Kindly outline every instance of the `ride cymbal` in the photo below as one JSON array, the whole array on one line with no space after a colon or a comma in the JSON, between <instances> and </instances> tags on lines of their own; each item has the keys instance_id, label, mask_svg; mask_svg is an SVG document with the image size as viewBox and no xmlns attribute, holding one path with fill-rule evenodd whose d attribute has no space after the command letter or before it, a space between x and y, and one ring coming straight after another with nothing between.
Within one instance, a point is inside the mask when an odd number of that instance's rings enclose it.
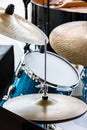
<instances>
[{"instance_id":1,"label":"ride cymbal","mask_svg":"<svg viewBox=\"0 0 87 130\"><path fill-rule=\"evenodd\" d=\"M1 11L0 9L0 33L6 36L14 39L19 41L31 44L40 45L45 45L43 44L48 43L48 39L46 35L37 27L28 21L19 16L15 14L9 14L5 12L6 11L2 9Z\"/></svg>"},{"instance_id":2,"label":"ride cymbal","mask_svg":"<svg viewBox=\"0 0 87 130\"><path fill-rule=\"evenodd\" d=\"M87 66L87 21L74 21L76 22L71 22L63 24L57 27L51 32L49 37L50 43L50 44L56 53L60 54L61 55L70 61L75 64L79 64L82 65Z\"/></svg>"},{"instance_id":3,"label":"ride cymbal","mask_svg":"<svg viewBox=\"0 0 87 130\"><path fill-rule=\"evenodd\" d=\"M48 98L47 100L42 98L42 94L29 94L31 95L26 95L17 97L12 99L10 99L4 103L3 107L8 110L9 110L14 113L18 114L20 116L28 120L31 120L36 122L45 123L51 123L58 122L66 120L72 119L81 115L87 111L87 105L85 103L78 99L73 97L69 96L54 94L48 94Z\"/></svg>"}]
</instances>

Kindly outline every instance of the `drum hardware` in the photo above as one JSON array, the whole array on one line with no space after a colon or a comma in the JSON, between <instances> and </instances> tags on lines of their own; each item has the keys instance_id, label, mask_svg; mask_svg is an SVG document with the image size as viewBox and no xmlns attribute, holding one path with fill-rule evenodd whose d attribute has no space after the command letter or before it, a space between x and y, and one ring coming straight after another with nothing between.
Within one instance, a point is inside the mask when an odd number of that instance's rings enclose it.
<instances>
[{"instance_id":1,"label":"drum hardware","mask_svg":"<svg viewBox=\"0 0 87 130\"><path fill-rule=\"evenodd\" d=\"M67 88L64 86L58 86L57 89L58 93L61 94L66 95L70 95L68 96L72 95L73 91L75 88L73 88L67 87Z\"/></svg>"},{"instance_id":2,"label":"drum hardware","mask_svg":"<svg viewBox=\"0 0 87 130\"><path fill-rule=\"evenodd\" d=\"M44 53L44 46L40 46L40 50L39 48L40 52L40 53Z\"/></svg>"},{"instance_id":3,"label":"drum hardware","mask_svg":"<svg viewBox=\"0 0 87 130\"><path fill-rule=\"evenodd\" d=\"M50 123L48 126L48 130L63 130L61 127L57 126L54 124L51 125Z\"/></svg>"},{"instance_id":4,"label":"drum hardware","mask_svg":"<svg viewBox=\"0 0 87 130\"><path fill-rule=\"evenodd\" d=\"M28 74L30 78L31 78L37 82L41 82L40 83L42 82L39 77L34 74L31 70L27 69L27 67L26 66L22 66L22 69L25 70L26 74Z\"/></svg>"},{"instance_id":5,"label":"drum hardware","mask_svg":"<svg viewBox=\"0 0 87 130\"><path fill-rule=\"evenodd\" d=\"M14 11L14 6L15 5L12 4L8 5L9 6L5 9L5 13L9 15L13 15Z\"/></svg>"},{"instance_id":6,"label":"drum hardware","mask_svg":"<svg viewBox=\"0 0 87 130\"><path fill-rule=\"evenodd\" d=\"M19 16L15 14L11 15L3 12L5 11L1 10L0 11L0 33L8 37L12 38L16 40L20 40L19 41L31 44L40 45L44 45L46 39L46 43L48 43L48 39L46 35L37 27L28 21ZM10 9L10 6L9 7Z\"/></svg>"},{"instance_id":7,"label":"drum hardware","mask_svg":"<svg viewBox=\"0 0 87 130\"><path fill-rule=\"evenodd\" d=\"M23 0L25 11L25 19L28 20L28 5L30 2L30 0ZM27 49L30 53L31 52L30 45L31 44L26 43L26 45L24 47L24 53L28 52L27 51Z\"/></svg>"},{"instance_id":8,"label":"drum hardware","mask_svg":"<svg viewBox=\"0 0 87 130\"><path fill-rule=\"evenodd\" d=\"M47 130L63 130L61 127L57 126L54 124L43 124L42 127Z\"/></svg>"},{"instance_id":9,"label":"drum hardware","mask_svg":"<svg viewBox=\"0 0 87 130\"><path fill-rule=\"evenodd\" d=\"M24 53L28 52L26 51L31 52L30 46L31 44L26 43L26 45L24 47Z\"/></svg>"},{"instance_id":10,"label":"drum hardware","mask_svg":"<svg viewBox=\"0 0 87 130\"><path fill-rule=\"evenodd\" d=\"M46 42L45 40L44 53L44 82L42 87L41 85L41 88L43 92L42 99L44 100L48 100L48 87L46 83L47 79L47 47Z\"/></svg>"},{"instance_id":11,"label":"drum hardware","mask_svg":"<svg viewBox=\"0 0 87 130\"><path fill-rule=\"evenodd\" d=\"M87 65L87 58L86 60L87 54L87 40L86 36L87 28L87 21L74 21L76 22L71 22L63 24L59 26L54 29L53 30L50 35L49 40L50 38L50 44L56 53L60 54L61 55L70 61L75 64L79 64L85 66Z\"/></svg>"},{"instance_id":12,"label":"drum hardware","mask_svg":"<svg viewBox=\"0 0 87 130\"><path fill-rule=\"evenodd\" d=\"M22 64L23 67L25 65L24 61L25 53L24 53L18 64L16 69L14 73L14 77L17 76L19 76L20 72L19 74L19 70Z\"/></svg>"},{"instance_id":13,"label":"drum hardware","mask_svg":"<svg viewBox=\"0 0 87 130\"><path fill-rule=\"evenodd\" d=\"M17 72L16 77L20 78L22 76L23 72L24 71L20 69L19 71L18 69L18 74Z\"/></svg>"}]
</instances>

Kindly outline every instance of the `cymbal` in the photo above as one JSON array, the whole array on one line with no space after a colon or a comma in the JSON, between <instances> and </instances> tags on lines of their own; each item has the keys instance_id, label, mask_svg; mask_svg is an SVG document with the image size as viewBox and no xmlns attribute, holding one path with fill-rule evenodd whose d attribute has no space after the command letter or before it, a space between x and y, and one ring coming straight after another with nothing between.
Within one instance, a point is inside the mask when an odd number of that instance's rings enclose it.
<instances>
[{"instance_id":1,"label":"cymbal","mask_svg":"<svg viewBox=\"0 0 87 130\"><path fill-rule=\"evenodd\" d=\"M10 99L4 103L3 107L6 109L10 110L11 112L15 113L24 118L28 120L32 120L33 121L43 123L51 123L58 122L66 120L72 119L81 115L87 111L87 105L79 99L69 96L54 94L48 94L48 100L46 100L42 98L42 94L29 94L31 95L27 95L19 96L15 98Z\"/></svg>"},{"instance_id":2,"label":"cymbal","mask_svg":"<svg viewBox=\"0 0 87 130\"><path fill-rule=\"evenodd\" d=\"M60 25L53 29L51 33L50 34L49 38L50 44L56 53L60 54L61 55L70 61L75 64L79 64L85 66L87 66L87 21L76 21L74 22L70 22Z\"/></svg>"},{"instance_id":3,"label":"cymbal","mask_svg":"<svg viewBox=\"0 0 87 130\"><path fill-rule=\"evenodd\" d=\"M45 45L43 44L48 43L48 39L47 37L42 30L41 30L36 26L27 20L16 14L10 15L4 12L6 11L2 9L0 9L0 33L6 36L19 41L31 44L40 45Z\"/></svg>"}]
</instances>

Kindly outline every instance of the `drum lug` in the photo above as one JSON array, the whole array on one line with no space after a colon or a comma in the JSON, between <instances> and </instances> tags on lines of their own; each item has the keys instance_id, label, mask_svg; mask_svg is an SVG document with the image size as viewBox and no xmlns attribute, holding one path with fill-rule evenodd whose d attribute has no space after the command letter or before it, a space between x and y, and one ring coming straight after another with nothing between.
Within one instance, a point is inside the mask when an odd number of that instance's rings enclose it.
<instances>
[{"instance_id":1,"label":"drum lug","mask_svg":"<svg viewBox=\"0 0 87 130\"><path fill-rule=\"evenodd\" d=\"M29 73L28 73L30 77L31 78L33 79L31 80L35 80L35 78L34 73L29 71Z\"/></svg>"},{"instance_id":2,"label":"drum lug","mask_svg":"<svg viewBox=\"0 0 87 130\"><path fill-rule=\"evenodd\" d=\"M35 76L35 81L38 82L39 82L39 77L37 76Z\"/></svg>"}]
</instances>

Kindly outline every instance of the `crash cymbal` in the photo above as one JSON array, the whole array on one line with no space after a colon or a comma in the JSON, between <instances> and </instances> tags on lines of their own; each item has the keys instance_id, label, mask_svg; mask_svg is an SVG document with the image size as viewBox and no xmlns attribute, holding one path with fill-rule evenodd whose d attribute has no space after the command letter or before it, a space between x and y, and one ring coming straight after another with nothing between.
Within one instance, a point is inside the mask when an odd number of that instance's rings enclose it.
<instances>
[{"instance_id":1,"label":"crash cymbal","mask_svg":"<svg viewBox=\"0 0 87 130\"><path fill-rule=\"evenodd\" d=\"M0 33L6 36L14 39L19 41L31 44L40 45L44 45L46 41L46 43L48 43L48 39L46 35L36 26L30 22L22 18L22 17L15 14L11 14L11 15L5 12L5 10L0 10Z\"/></svg>"},{"instance_id":2,"label":"crash cymbal","mask_svg":"<svg viewBox=\"0 0 87 130\"><path fill-rule=\"evenodd\" d=\"M49 37L50 41L50 44L55 51L57 53L61 55L70 61L75 64L78 64L82 65L87 66L87 21L74 21L76 22L71 22L63 24L57 27L51 32Z\"/></svg>"},{"instance_id":3,"label":"crash cymbal","mask_svg":"<svg viewBox=\"0 0 87 130\"><path fill-rule=\"evenodd\" d=\"M12 99L10 99L4 103L3 107L6 109L10 110L10 111L15 113L24 118L28 120L31 120L36 122L45 123L51 123L58 122L66 120L72 119L81 115L87 111L87 105L85 103L78 99L70 96L67 96L55 94L49 94L47 100L42 98L42 94L29 94L31 95L26 95L17 97Z\"/></svg>"}]
</instances>

